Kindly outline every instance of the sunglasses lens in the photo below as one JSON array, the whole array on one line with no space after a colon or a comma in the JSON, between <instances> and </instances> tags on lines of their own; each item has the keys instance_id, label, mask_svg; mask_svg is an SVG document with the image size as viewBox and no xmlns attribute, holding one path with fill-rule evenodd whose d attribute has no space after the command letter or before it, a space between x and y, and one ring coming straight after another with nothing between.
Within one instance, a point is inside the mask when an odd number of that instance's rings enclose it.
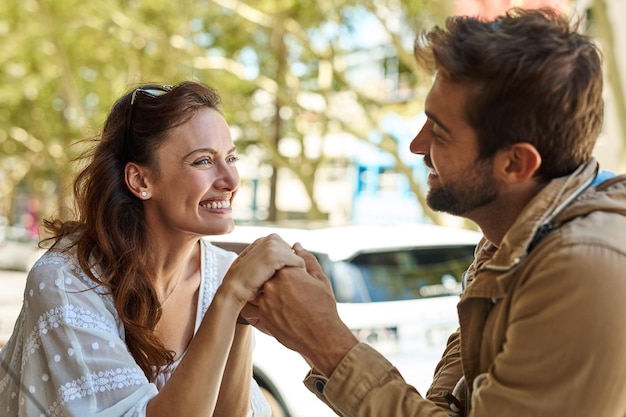
<instances>
[{"instance_id":1,"label":"sunglasses lens","mask_svg":"<svg viewBox=\"0 0 626 417\"><path fill-rule=\"evenodd\" d=\"M131 106L133 105L136 99L137 93L142 93L151 97L158 97L164 95L168 93L172 90L172 86L165 85L163 86L159 86L152 88L138 88L133 91L131 98Z\"/></svg>"},{"instance_id":2,"label":"sunglasses lens","mask_svg":"<svg viewBox=\"0 0 626 417\"><path fill-rule=\"evenodd\" d=\"M138 89L138 91L143 93L152 97L158 97L166 94L170 91L169 90L155 89Z\"/></svg>"}]
</instances>

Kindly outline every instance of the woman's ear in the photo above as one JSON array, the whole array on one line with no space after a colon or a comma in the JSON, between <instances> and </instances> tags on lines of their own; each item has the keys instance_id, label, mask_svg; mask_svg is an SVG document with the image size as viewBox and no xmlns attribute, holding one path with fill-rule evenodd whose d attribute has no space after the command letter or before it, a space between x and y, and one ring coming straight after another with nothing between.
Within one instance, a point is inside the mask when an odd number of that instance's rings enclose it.
<instances>
[{"instance_id":1,"label":"woman's ear","mask_svg":"<svg viewBox=\"0 0 626 417\"><path fill-rule=\"evenodd\" d=\"M495 166L498 176L504 181L511 184L519 184L533 178L541 165L542 160L541 156L537 150L532 144L525 142L519 142L512 145L506 149L498 152L496 156L496 164Z\"/></svg>"},{"instance_id":2,"label":"woman's ear","mask_svg":"<svg viewBox=\"0 0 626 417\"><path fill-rule=\"evenodd\" d=\"M130 191L139 198L143 200L148 200L151 196L150 190L146 176L146 171L144 167L132 162L128 162L125 167L125 182Z\"/></svg>"}]
</instances>

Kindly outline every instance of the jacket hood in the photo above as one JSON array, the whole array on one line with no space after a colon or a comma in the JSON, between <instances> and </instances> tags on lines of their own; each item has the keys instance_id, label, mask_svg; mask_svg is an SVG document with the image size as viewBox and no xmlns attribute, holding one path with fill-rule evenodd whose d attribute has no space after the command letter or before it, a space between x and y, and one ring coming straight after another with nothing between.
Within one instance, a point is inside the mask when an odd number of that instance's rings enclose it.
<instances>
[{"instance_id":1,"label":"jacket hood","mask_svg":"<svg viewBox=\"0 0 626 417\"><path fill-rule=\"evenodd\" d=\"M593 183L598 173L598 163L594 158L580 167L571 175L554 179L545 186L527 205L520 214L515 222L506 234L498 247L484 239L479 244L477 251L476 267L481 267L481 259L492 258L484 264L491 269L504 270L509 269L521 261L541 238L552 229L577 217L584 216L595 211L605 211L619 213L626 215L626 175L615 176L595 186Z\"/></svg>"},{"instance_id":2,"label":"jacket hood","mask_svg":"<svg viewBox=\"0 0 626 417\"><path fill-rule=\"evenodd\" d=\"M558 223L564 223L576 217L584 216L592 212L598 211L611 212L619 214L626 215L626 175L620 175L611 178L595 186L590 187L576 199L560 214L558 214L554 220Z\"/></svg>"}]
</instances>

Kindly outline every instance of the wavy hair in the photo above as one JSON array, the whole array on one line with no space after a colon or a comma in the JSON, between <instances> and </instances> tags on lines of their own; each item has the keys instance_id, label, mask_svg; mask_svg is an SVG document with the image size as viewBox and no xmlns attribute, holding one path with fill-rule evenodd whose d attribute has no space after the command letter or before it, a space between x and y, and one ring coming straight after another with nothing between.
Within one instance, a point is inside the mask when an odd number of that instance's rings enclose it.
<instances>
[{"instance_id":1,"label":"wavy hair","mask_svg":"<svg viewBox=\"0 0 626 417\"><path fill-rule=\"evenodd\" d=\"M602 94L603 82L601 52L590 38L580 33L584 22L580 19L572 22L553 9L528 10L513 8L503 15L489 21L467 16L457 16L446 19L445 28L437 27L416 37L414 52L419 65L430 72L438 71L443 76L472 86L471 106L466 109L467 121L475 130L480 140L479 151L481 157L488 157L514 143L525 142L533 144L542 156L542 163L537 174L543 181L568 174L590 159L603 122L603 105Z\"/></svg>"},{"instance_id":2,"label":"wavy hair","mask_svg":"<svg viewBox=\"0 0 626 417\"><path fill-rule=\"evenodd\" d=\"M149 380L153 380L163 367L173 363L173 352L167 350L153 331L161 316L159 299L150 279L151 271L152 244L149 240L142 201L131 193L125 184L125 164L131 162L147 165L156 164L155 152L168 138L168 131L190 120L200 108L208 107L219 110L220 98L214 89L196 82L184 82L175 86L144 85L127 93L114 104L94 147L79 158L90 161L75 179L73 186L78 219L66 221L58 219L44 220L44 226L51 235L48 239L56 245L63 238L71 239L69 247L75 247L79 265L88 276L101 286L109 290L114 299L115 307L125 329L125 341L130 352ZM162 95L152 95L149 91L160 91Z\"/></svg>"}]
</instances>

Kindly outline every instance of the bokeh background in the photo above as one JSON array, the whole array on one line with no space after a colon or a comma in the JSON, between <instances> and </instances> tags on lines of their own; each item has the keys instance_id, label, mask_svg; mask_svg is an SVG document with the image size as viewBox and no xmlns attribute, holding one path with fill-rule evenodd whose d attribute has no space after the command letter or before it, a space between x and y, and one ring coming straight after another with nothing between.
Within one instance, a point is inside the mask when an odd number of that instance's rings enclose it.
<instances>
[{"instance_id":1,"label":"bokeh background","mask_svg":"<svg viewBox=\"0 0 626 417\"><path fill-rule=\"evenodd\" d=\"M431 80L416 71L411 49L416 34L454 14L492 16L512 7L554 7L585 18L588 33L596 36L605 54L607 119L595 153L605 169L624 172L626 115L624 86L626 27L619 22L626 16L626 4L620 0L250 0L2 0L0 8L0 240L11 234L24 234L37 239L40 220L52 216L71 217L70 181L79 165L71 162L88 145L82 140L96 137L113 102L132 87L145 82L171 84L192 78L214 86L223 98L223 108L240 152L242 183L234 211L239 223L278 222L316 222L333 224L401 221L465 225L462 221L431 212L424 204L425 170L420 157L410 154L407 146L424 121L423 102Z\"/></svg>"}]
</instances>

